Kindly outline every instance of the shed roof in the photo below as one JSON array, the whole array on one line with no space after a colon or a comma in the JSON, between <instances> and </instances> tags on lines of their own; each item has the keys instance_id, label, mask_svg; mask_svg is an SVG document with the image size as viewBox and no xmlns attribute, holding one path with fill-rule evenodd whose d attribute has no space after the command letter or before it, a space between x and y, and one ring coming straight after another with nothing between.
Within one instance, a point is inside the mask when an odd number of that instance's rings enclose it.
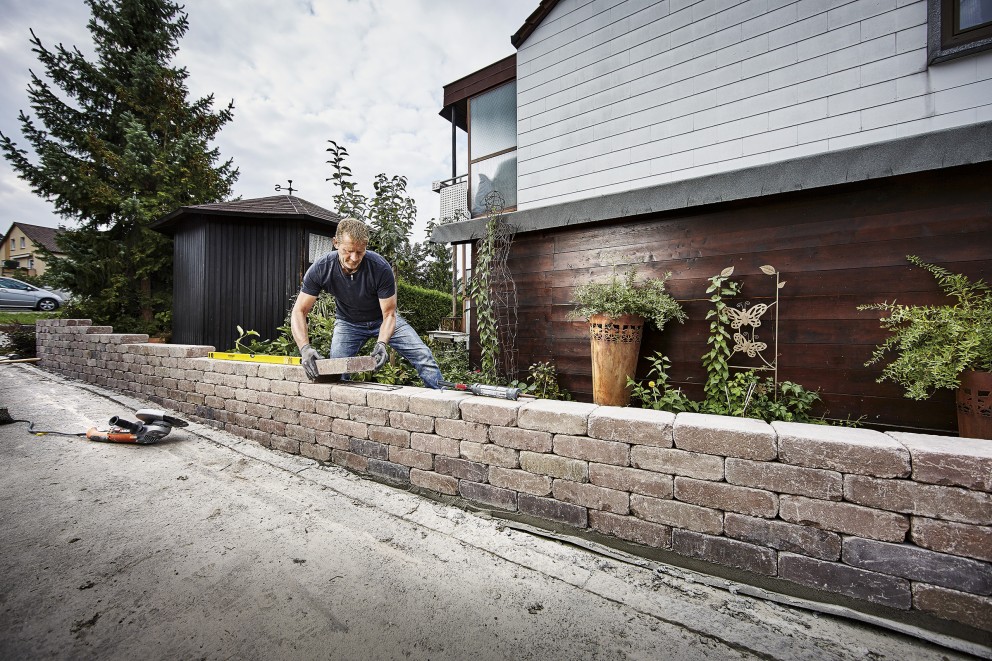
<instances>
[{"instance_id":1,"label":"shed roof","mask_svg":"<svg viewBox=\"0 0 992 661\"><path fill-rule=\"evenodd\" d=\"M301 198L289 195L279 195L269 197L196 205L184 206L170 213L151 224L151 228L167 234L173 233L179 221L186 216L224 216L232 218L257 219L265 218L276 219L304 219L334 227L342 217L335 213Z\"/></svg>"},{"instance_id":2,"label":"shed roof","mask_svg":"<svg viewBox=\"0 0 992 661\"><path fill-rule=\"evenodd\" d=\"M541 0L539 5L525 21L515 34L511 36L511 43L515 48L519 49L520 45L529 37L544 19L558 3L558 0Z\"/></svg>"},{"instance_id":3,"label":"shed roof","mask_svg":"<svg viewBox=\"0 0 992 661\"><path fill-rule=\"evenodd\" d=\"M15 226L21 230L35 245L39 245L54 253L60 253L61 251L58 247L55 240L59 230L55 228L28 224L20 222L14 222L4 236L1 242L5 242L9 237Z\"/></svg>"}]
</instances>

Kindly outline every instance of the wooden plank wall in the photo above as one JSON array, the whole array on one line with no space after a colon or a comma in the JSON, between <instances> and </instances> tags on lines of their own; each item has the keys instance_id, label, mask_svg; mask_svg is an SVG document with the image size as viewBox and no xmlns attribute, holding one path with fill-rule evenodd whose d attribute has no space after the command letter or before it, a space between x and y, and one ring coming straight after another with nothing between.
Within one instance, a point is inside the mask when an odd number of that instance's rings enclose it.
<instances>
[{"instance_id":1,"label":"wooden plank wall","mask_svg":"<svg viewBox=\"0 0 992 661\"><path fill-rule=\"evenodd\" d=\"M553 360L565 385L579 400L591 401L591 378L588 334L584 323L566 321L575 285L608 277L614 264L637 266L642 276L658 276L671 270L670 292L682 302L690 319L685 325L670 324L663 333L648 331L642 346L643 357L658 349L671 357L673 382L698 397L705 375L699 359L706 350L707 279L732 265L751 305L773 296L773 279L761 274L758 267L770 263L783 273L779 343L780 377L820 391L828 418L862 418L867 426L949 432L956 430L952 392L942 392L924 403L905 399L898 385L876 383L880 368L863 366L875 346L886 338L874 312L858 312L858 304L897 299L906 303L937 303L943 299L930 275L909 265L905 255L912 254L975 278L992 279L992 164L982 164L929 173L903 176L696 209L689 212L517 235L509 259L518 289L519 309L518 341L521 371L536 360ZM639 375L646 373L647 364L642 357Z\"/></svg>"}]
</instances>

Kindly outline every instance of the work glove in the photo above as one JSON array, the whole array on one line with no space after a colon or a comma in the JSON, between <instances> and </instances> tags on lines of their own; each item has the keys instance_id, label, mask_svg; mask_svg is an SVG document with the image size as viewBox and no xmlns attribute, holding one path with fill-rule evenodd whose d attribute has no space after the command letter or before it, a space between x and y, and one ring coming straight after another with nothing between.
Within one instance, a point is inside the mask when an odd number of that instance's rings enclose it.
<instances>
[{"instance_id":1,"label":"work glove","mask_svg":"<svg viewBox=\"0 0 992 661\"><path fill-rule=\"evenodd\" d=\"M376 359L375 369L377 370L384 365L388 358L387 348L385 343L378 341L370 355Z\"/></svg>"},{"instance_id":2,"label":"work glove","mask_svg":"<svg viewBox=\"0 0 992 661\"><path fill-rule=\"evenodd\" d=\"M317 360L320 358L320 354L308 344L300 348L301 359L301 363L308 378L312 381L318 378Z\"/></svg>"}]
</instances>

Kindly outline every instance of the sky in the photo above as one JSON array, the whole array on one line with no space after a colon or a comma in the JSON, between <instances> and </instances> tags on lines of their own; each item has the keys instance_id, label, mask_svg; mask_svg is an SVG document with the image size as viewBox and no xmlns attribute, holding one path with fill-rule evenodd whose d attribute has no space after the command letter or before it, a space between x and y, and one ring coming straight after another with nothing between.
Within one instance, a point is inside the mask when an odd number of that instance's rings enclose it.
<instances>
[{"instance_id":1,"label":"sky","mask_svg":"<svg viewBox=\"0 0 992 661\"><path fill-rule=\"evenodd\" d=\"M516 52L509 40L539 4L536 0L188 0L184 4L190 26L173 64L188 68L189 100L213 94L215 110L234 102L234 117L214 140L223 160L231 158L241 172L232 194L247 199L283 194L290 178L297 197L333 210L328 148L330 138L348 148L350 165L360 190L371 197L375 174L404 175L419 210L412 240L422 242L427 221L438 216L439 201L430 184L451 177L451 125L440 116L443 86ZM83 0L0 0L0 131L27 149L17 118L20 110L30 111L26 95L30 68L40 75L43 71L29 43L31 28L49 49L60 43L91 55L92 43L86 24L91 14ZM0 162L0 237L15 222L55 227L68 222L54 214L51 204L33 194L4 158ZM459 131L458 173L465 173L464 132Z\"/></svg>"}]
</instances>

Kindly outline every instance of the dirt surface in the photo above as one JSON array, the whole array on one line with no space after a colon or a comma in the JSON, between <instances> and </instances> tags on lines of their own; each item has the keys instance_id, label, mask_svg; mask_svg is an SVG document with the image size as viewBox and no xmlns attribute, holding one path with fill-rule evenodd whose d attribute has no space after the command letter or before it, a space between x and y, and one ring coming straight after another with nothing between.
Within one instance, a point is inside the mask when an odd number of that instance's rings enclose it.
<instances>
[{"instance_id":1,"label":"dirt surface","mask_svg":"<svg viewBox=\"0 0 992 661\"><path fill-rule=\"evenodd\" d=\"M29 434L26 423L0 425L0 577L0 658L147 659L509 659L961 659L970 657L886 630L747 597L704 584L688 571L637 566L514 529L490 519L354 476L344 470L273 451L195 424L152 446L100 444L77 437ZM155 406L51 376L31 365L0 366L0 407L40 428L75 433L119 415L133 421L135 409Z\"/></svg>"}]
</instances>

